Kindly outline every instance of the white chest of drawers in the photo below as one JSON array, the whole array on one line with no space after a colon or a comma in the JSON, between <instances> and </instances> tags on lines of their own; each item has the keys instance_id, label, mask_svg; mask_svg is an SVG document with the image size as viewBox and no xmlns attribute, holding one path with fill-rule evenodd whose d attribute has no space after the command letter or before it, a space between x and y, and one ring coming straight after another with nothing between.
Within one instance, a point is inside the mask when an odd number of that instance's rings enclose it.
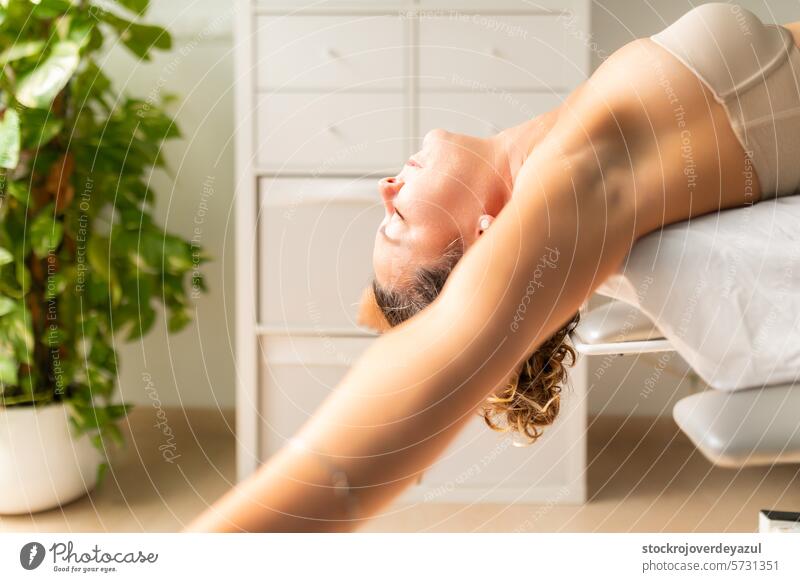
<instances>
[{"instance_id":1,"label":"white chest of drawers","mask_svg":"<svg viewBox=\"0 0 800 582\"><path fill-rule=\"evenodd\" d=\"M383 212L375 185L376 177L395 173L428 130L437 127L483 136L540 114L558 104L589 72L589 0L488 1L467 3L444 0L239 1L236 32L236 121L237 125L236 252L237 455L239 478L244 478L286 441L333 388L353 361L374 338L354 324L359 293L370 281L372 239ZM491 431L477 417L404 499L425 501L574 503L584 499L586 405L583 382L567 388L562 416L534 447L514 448L509 437Z\"/></svg>"}]
</instances>

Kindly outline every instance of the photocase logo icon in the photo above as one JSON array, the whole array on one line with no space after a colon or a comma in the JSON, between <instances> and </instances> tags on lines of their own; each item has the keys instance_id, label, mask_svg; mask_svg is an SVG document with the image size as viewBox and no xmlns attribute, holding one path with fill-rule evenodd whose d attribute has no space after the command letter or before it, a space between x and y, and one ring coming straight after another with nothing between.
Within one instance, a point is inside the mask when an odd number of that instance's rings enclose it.
<instances>
[{"instance_id":1,"label":"photocase logo icon","mask_svg":"<svg viewBox=\"0 0 800 582\"><path fill-rule=\"evenodd\" d=\"M45 549L43 545L37 542L29 542L23 546L20 552L20 562L23 568L27 570L33 570L40 566L45 557Z\"/></svg>"}]
</instances>

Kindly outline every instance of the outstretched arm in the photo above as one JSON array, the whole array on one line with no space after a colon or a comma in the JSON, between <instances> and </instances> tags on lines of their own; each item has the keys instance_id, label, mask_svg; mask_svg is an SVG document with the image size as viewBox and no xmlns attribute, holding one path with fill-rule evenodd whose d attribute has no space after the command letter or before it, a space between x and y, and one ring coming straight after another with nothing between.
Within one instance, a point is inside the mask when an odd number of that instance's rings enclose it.
<instances>
[{"instance_id":1,"label":"outstretched arm","mask_svg":"<svg viewBox=\"0 0 800 582\"><path fill-rule=\"evenodd\" d=\"M438 456L486 398L529 353L549 337L576 312L589 294L617 267L633 244L634 209L623 178L628 160L612 117L599 115L598 108L579 92L571 97L568 108L525 163L514 187L519 190L489 229L457 265L439 298L429 308L376 340L300 432L300 436L317 455L286 447L270 459L256 474L231 491L189 527L195 531L310 531L355 529L346 503L334 492L327 458L346 475L361 519L372 516L418 477ZM536 271L543 255L550 258L555 267Z\"/></svg>"}]
</instances>

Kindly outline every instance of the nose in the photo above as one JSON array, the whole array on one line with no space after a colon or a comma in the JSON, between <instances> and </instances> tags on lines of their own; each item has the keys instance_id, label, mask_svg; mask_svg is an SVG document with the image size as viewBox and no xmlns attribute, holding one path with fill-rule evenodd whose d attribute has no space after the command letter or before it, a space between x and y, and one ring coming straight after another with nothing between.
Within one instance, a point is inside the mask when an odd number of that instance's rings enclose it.
<instances>
[{"instance_id":1,"label":"nose","mask_svg":"<svg viewBox=\"0 0 800 582\"><path fill-rule=\"evenodd\" d=\"M448 135L447 131L441 128L435 128L428 131L423 138L423 144L427 144L429 142L443 139Z\"/></svg>"},{"instance_id":2,"label":"nose","mask_svg":"<svg viewBox=\"0 0 800 582\"><path fill-rule=\"evenodd\" d=\"M387 212L387 214L393 214L394 210L393 201L403 184L402 180L396 177L387 177L379 180L379 190Z\"/></svg>"}]
</instances>

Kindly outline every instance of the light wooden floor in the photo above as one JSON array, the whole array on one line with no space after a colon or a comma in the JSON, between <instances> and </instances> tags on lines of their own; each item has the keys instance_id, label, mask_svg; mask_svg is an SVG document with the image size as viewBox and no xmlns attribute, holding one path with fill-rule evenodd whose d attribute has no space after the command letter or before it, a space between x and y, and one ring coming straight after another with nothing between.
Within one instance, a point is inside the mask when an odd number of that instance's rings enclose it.
<instances>
[{"instance_id":1,"label":"light wooden floor","mask_svg":"<svg viewBox=\"0 0 800 582\"><path fill-rule=\"evenodd\" d=\"M383 516L365 525L360 531L436 531L459 532L484 531L622 532L633 531L756 531L758 509L800 510L800 466L796 465L768 469L728 470L711 467L693 448L669 420L640 419L627 422L615 417L602 417L591 424L588 479L590 501L582 506L482 505L451 505L429 504L391 508ZM146 532L177 531L233 484L234 460L233 414L207 410L166 409L167 420L175 435L176 453L181 455L173 465L163 459L157 447L165 442L162 434L155 426L155 410L142 405L130 417L128 448L114 457L113 470L101 489L58 510L27 516L0 517L0 531L142 531Z\"/></svg>"}]
</instances>

